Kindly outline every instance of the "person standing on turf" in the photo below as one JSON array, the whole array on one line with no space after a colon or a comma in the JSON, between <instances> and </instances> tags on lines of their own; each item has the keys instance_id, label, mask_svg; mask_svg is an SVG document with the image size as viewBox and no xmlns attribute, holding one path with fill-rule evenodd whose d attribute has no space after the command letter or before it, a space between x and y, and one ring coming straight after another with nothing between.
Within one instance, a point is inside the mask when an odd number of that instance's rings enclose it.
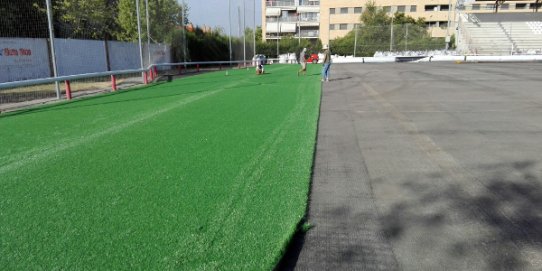
<instances>
[{"instance_id":1,"label":"person standing on turf","mask_svg":"<svg viewBox=\"0 0 542 271\"><path fill-rule=\"evenodd\" d=\"M330 51L328 45L324 45L323 50L324 48L323 70L322 68L322 82L327 81L325 82L329 81L329 71L331 63L331 58Z\"/></svg>"},{"instance_id":2,"label":"person standing on turf","mask_svg":"<svg viewBox=\"0 0 542 271\"><path fill-rule=\"evenodd\" d=\"M301 72L305 75L306 75L306 69L307 65L306 60L306 48L303 48L299 55L299 62L301 66L301 69L297 71L297 75L298 77Z\"/></svg>"}]
</instances>

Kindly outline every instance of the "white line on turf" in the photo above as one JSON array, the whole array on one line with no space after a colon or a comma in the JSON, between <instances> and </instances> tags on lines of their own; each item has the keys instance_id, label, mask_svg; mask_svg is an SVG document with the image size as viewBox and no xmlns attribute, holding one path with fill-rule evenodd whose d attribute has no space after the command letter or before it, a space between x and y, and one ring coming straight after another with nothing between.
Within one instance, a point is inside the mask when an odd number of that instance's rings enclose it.
<instances>
[{"instance_id":1,"label":"white line on turf","mask_svg":"<svg viewBox=\"0 0 542 271\"><path fill-rule=\"evenodd\" d=\"M190 96L185 99L178 101L154 111L140 114L130 120L120 124L116 124L110 127L89 135L67 141L67 143L60 145L52 145L46 146L37 150L32 150L18 154L14 159L9 159L13 162L0 166L0 175L5 173L22 167L32 162L38 161L45 158L66 150L88 143L104 136L118 133L132 126L150 119L167 112L184 106L191 103L213 95L222 91L240 84L244 82L244 80L229 84L218 89Z\"/></svg>"}]
</instances>

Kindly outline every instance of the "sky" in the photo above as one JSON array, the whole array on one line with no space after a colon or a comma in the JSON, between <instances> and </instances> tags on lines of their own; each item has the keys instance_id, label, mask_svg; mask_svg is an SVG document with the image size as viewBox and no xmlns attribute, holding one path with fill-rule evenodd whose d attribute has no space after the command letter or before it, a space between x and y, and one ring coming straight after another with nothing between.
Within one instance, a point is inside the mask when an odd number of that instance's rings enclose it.
<instances>
[{"instance_id":1,"label":"sky","mask_svg":"<svg viewBox=\"0 0 542 271\"><path fill-rule=\"evenodd\" d=\"M218 27L222 27L227 35L229 30L228 15L228 0L184 0L189 8L189 19L193 24L201 26L206 25L213 28ZM246 27L253 28L254 20L254 2L256 5L256 25L261 26L261 0L230 0L231 2L231 12L232 36L238 36L239 25L238 6L243 14L243 2L245 1L246 5ZM243 19L241 16L241 26ZM182 0L178 0L178 2L182 2Z\"/></svg>"}]
</instances>

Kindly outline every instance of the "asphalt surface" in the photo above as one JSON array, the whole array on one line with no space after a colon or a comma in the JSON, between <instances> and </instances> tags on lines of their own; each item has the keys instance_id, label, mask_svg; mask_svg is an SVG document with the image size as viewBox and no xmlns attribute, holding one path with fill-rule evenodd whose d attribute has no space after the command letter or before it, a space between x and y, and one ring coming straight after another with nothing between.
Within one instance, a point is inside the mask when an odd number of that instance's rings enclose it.
<instances>
[{"instance_id":1,"label":"asphalt surface","mask_svg":"<svg viewBox=\"0 0 542 271\"><path fill-rule=\"evenodd\" d=\"M542 63L491 63L483 64L427 63L420 64L333 64L331 71L331 81L324 84L308 220L314 227L307 234L296 239L279 269L314 270L542 270Z\"/></svg>"}]
</instances>

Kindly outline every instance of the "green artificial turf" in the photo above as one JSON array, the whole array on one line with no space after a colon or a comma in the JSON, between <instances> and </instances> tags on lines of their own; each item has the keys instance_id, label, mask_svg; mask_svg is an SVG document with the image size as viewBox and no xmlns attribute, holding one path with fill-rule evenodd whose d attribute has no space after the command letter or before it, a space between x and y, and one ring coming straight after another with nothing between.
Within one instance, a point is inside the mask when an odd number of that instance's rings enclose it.
<instances>
[{"instance_id":1,"label":"green artificial turf","mask_svg":"<svg viewBox=\"0 0 542 271\"><path fill-rule=\"evenodd\" d=\"M132 90L9 114L0 117L0 264L4 270L104 269L269 270L277 264L306 209L320 100L319 65L309 65L308 77L296 77L297 65L266 65L268 74L256 76L253 69L215 72L181 79Z\"/></svg>"}]
</instances>

